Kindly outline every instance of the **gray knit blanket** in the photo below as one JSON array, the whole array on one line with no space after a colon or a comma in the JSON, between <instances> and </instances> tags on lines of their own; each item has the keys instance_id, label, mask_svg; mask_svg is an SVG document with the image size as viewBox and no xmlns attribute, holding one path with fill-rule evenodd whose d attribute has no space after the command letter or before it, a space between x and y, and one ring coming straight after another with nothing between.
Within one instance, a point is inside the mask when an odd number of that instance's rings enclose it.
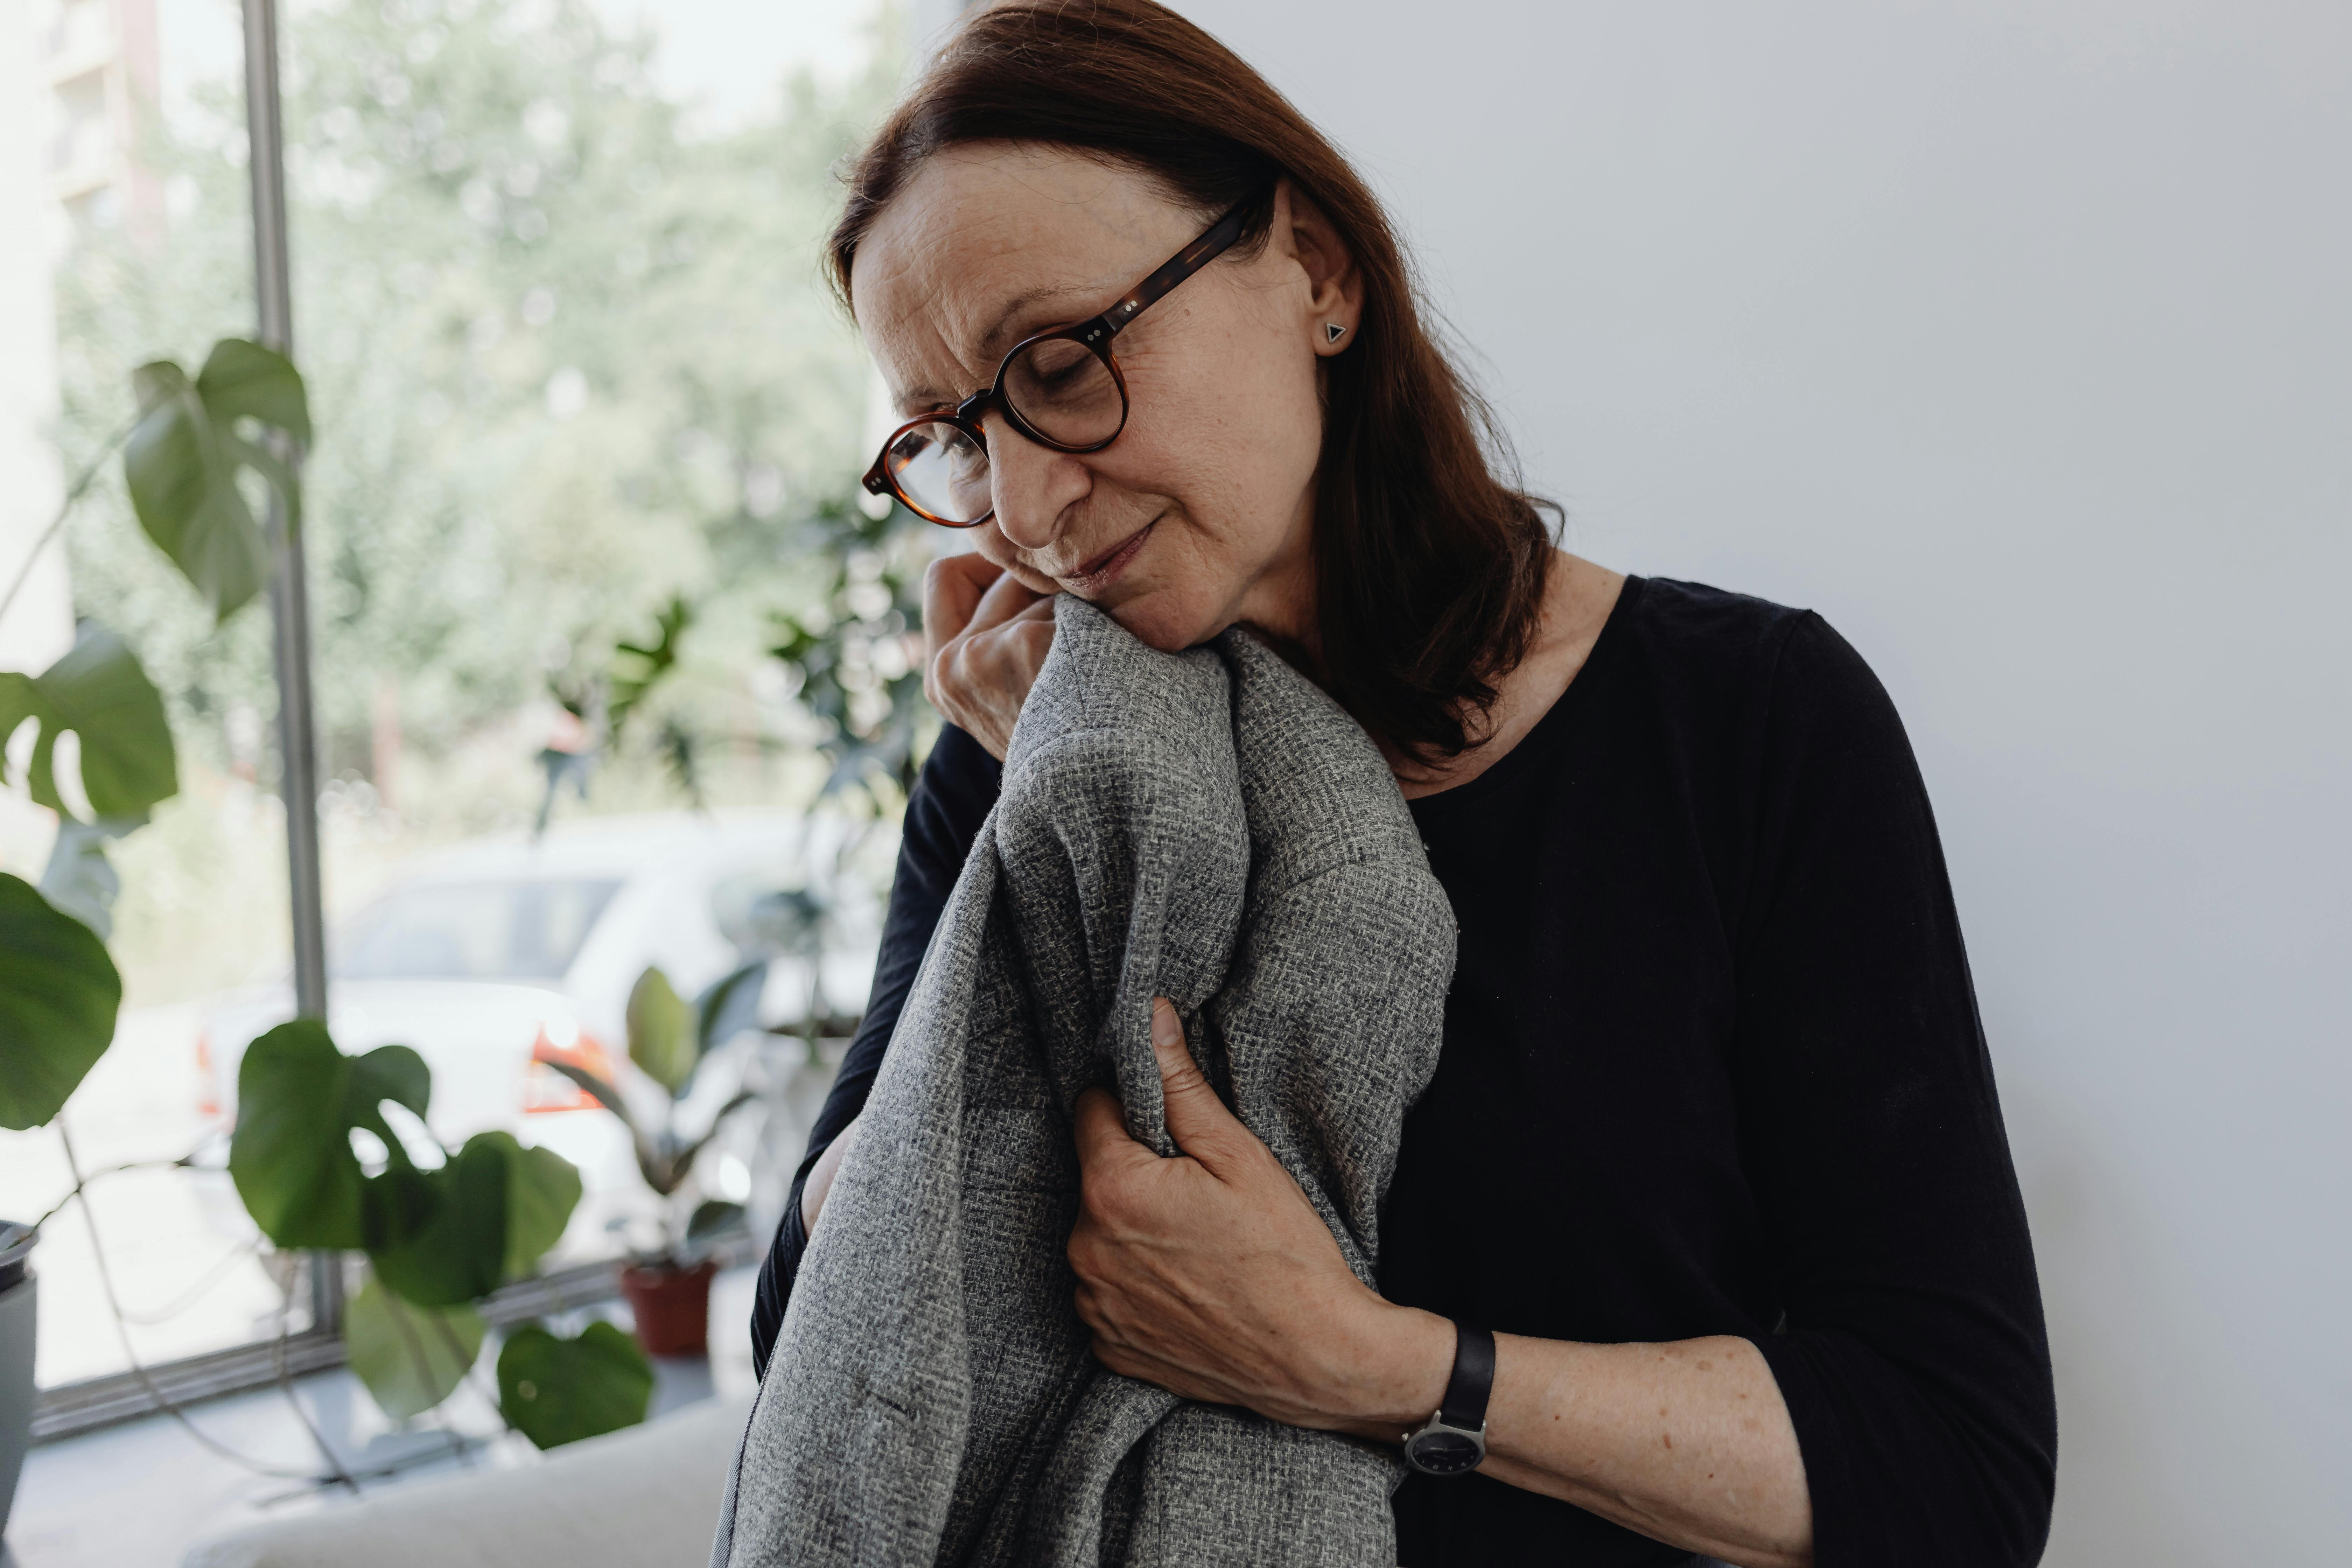
<instances>
[{"instance_id":1,"label":"gray knit blanket","mask_svg":"<svg viewBox=\"0 0 2352 1568\"><path fill-rule=\"evenodd\" d=\"M1391 773L1367 734L1326 696L1244 632L1176 656L1150 649L1097 608L1063 596L1053 646L1011 741L1001 793L945 908L798 1277L731 1480L713 1560L723 1568L912 1568L916 1565L1392 1564L1391 1496L1402 1469L1391 1450L1181 1398L1092 1360L1065 1253L1078 1205L1070 1112L1086 1087L1114 1089L1132 1136L1172 1156L1149 1026L1155 994L1176 1004L1195 1059L1225 1100L1299 1182L1360 1279L1374 1279L1379 1206L1393 1170L1402 1117L1433 1073L1454 950L1454 922Z\"/></svg>"}]
</instances>

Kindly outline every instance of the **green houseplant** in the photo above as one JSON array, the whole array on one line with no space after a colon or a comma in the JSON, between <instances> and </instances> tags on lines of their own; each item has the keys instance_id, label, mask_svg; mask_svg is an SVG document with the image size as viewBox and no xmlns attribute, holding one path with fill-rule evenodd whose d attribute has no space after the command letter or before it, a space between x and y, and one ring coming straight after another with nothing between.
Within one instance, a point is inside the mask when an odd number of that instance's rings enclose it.
<instances>
[{"instance_id":1,"label":"green houseplant","mask_svg":"<svg viewBox=\"0 0 2352 1568\"><path fill-rule=\"evenodd\" d=\"M488 1331L476 1303L502 1284L530 1273L562 1233L582 1193L579 1173L560 1157L499 1133L478 1134L456 1151L394 1127L384 1109L396 1104L423 1124L432 1088L424 1060L403 1045L346 1057L317 1019L296 1019L254 1040L243 1058L228 1172L257 1227L274 1247L363 1253L368 1275L347 1310L342 1336L351 1365L386 1413L403 1420L440 1405L473 1368ZM121 637L87 621L70 650L43 672L0 671L0 749L26 724L37 728L22 779L35 801L58 814L60 832L38 886L0 872L0 1126L21 1131L50 1123L110 1044L122 986L105 945L116 879L104 850L178 790L176 754L161 697ZM238 484L249 469L279 493L289 528L300 526L299 479L282 452L307 444L312 434L302 378L284 357L246 340L224 340L193 379L169 361L142 366L133 377L141 414L121 438L128 489L142 527L224 622L266 587L273 552ZM532 1324L509 1334L497 1361L499 1413L541 1447L642 1420L652 1389L651 1369L625 1333L600 1322L568 1339ZM0 1283L0 1496L11 1495L32 1402L33 1274L22 1265L38 1225L10 1232L12 1280ZM77 736L84 818L59 787L58 741ZM55 537L99 468L77 482L35 552ZM362 1163L352 1134L370 1134L382 1157ZM25 581L23 571L0 601L3 616ZM66 1142L77 1195L87 1184Z\"/></svg>"},{"instance_id":2,"label":"green houseplant","mask_svg":"<svg viewBox=\"0 0 2352 1568\"><path fill-rule=\"evenodd\" d=\"M639 1341L650 1354L692 1354L707 1349L708 1290L717 1266L712 1248L744 1223L741 1204L703 1195L695 1184L696 1163L731 1115L758 1098L740 1089L714 1110L688 1121L687 1113L712 1051L756 1024L768 966L761 961L738 967L687 1003L658 967L646 968L634 985L626 1008L627 1056L646 1084L646 1092L632 1097L622 1086L578 1063L557 1059L549 1063L615 1116L628 1131L642 1177L664 1203L663 1235L658 1247L635 1258L621 1277L635 1319Z\"/></svg>"}]
</instances>

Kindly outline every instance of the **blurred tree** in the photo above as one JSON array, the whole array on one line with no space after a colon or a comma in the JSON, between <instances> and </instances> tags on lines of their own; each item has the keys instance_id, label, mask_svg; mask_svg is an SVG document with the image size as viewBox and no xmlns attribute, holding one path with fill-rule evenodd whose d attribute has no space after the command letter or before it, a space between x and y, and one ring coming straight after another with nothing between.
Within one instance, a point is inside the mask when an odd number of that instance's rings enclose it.
<instances>
[{"instance_id":1,"label":"blurred tree","mask_svg":"<svg viewBox=\"0 0 2352 1568\"><path fill-rule=\"evenodd\" d=\"M616 37L582 0L352 0L292 15L285 62L298 343L319 426L305 483L314 584L319 700L330 772L364 771L389 691L404 741L431 755L542 696L549 683L602 680L611 652L677 601L695 605L695 629L634 727L689 758L697 737L735 733L762 746L792 721L753 690L774 610L815 612L840 597L841 559L814 561L861 465L866 374L853 336L819 280L819 243L838 200L828 172L887 100L898 51L879 37L872 69L846 86L783 81L772 119L698 141L648 82L649 39ZM250 314L241 105L224 82L147 137L173 215L168 250L121 231L89 237L60 277L64 446L70 464L123 425L131 366L245 327ZM131 635L174 711L191 758L218 767L236 759L239 708L267 714L271 702L266 621L247 616L218 632L141 538L120 489L99 498L70 536L79 606Z\"/></svg>"},{"instance_id":2,"label":"blurred tree","mask_svg":"<svg viewBox=\"0 0 2352 1568\"><path fill-rule=\"evenodd\" d=\"M876 519L858 507L836 504L817 508L808 520L810 574L822 589L814 605L770 616L776 639L768 651L783 665L790 689L821 726L816 744L831 764L824 790L828 795L852 787L868 795L881 815L910 793L929 737L920 732L929 712L923 700L919 641L921 575L932 531L901 508Z\"/></svg>"}]
</instances>

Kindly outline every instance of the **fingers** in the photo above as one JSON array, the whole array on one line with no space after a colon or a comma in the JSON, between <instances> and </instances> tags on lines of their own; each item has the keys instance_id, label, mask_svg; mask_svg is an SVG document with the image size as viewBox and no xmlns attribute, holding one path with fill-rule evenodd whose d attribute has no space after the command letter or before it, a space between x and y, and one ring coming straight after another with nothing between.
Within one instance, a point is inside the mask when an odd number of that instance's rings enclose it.
<instances>
[{"instance_id":1,"label":"fingers","mask_svg":"<svg viewBox=\"0 0 2352 1568\"><path fill-rule=\"evenodd\" d=\"M1008 574L994 579L974 605L965 629L937 647L924 668L925 695L943 716L971 735L998 761L1004 760L1018 716L1050 650L1054 634L1053 598L1034 594Z\"/></svg>"},{"instance_id":2,"label":"fingers","mask_svg":"<svg viewBox=\"0 0 2352 1568\"><path fill-rule=\"evenodd\" d=\"M1110 1164L1130 1161L1137 1153L1154 1159L1150 1150L1129 1137L1118 1100L1106 1089L1092 1087L1080 1094L1074 1111L1074 1138L1083 1171L1091 1172Z\"/></svg>"},{"instance_id":3,"label":"fingers","mask_svg":"<svg viewBox=\"0 0 2352 1568\"><path fill-rule=\"evenodd\" d=\"M1256 1141L1223 1104L1196 1064L1186 1042L1182 1024L1171 1003L1165 998L1154 998L1150 1039L1162 1079L1165 1121L1170 1134L1182 1151L1214 1173Z\"/></svg>"},{"instance_id":4,"label":"fingers","mask_svg":"<svg viewBox=\"0 0 2352 1568\"><path fill-rule=\"evenodd\" d=\"M963 630L966 635L975 635L994 628L1019 615L1034 611L1042 604L1049 619L1051 615L1051 595L1038 594L1020 580L1013 572L1001 570L987 585Z\"/></svg>"},{"instance_id":5,"label":"fingers","mask_svg":"<svg viewBox=\"0 0 2352 1568\"><path fill-rule=\"evenodd\" d=\"M988 586L1003 574L1003 568L974 552L936 558L926 570L923 589L923 618L927 652L935 657L940 647L966 631Z\"/></svg>"}]
</instances>

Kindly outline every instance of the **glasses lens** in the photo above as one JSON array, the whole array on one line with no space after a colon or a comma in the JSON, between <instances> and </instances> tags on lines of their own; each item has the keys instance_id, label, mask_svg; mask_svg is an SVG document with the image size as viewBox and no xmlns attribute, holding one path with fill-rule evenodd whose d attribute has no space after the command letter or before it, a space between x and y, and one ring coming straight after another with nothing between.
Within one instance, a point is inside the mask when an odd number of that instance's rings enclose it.
<instances>
[{"instance_id":1,"label":"glasses lens","mask_svg":"<svg viewBox=\"0 0 2352 1568\"><path fill-rule=\"evenodd\" d=\"M986 517L992 508L987 449L957 426L941 421L910 426L893 440L886 454L886 468L908 502L936 521L953 525L970 525Z\"/></svg>"},{"instance_id":2,"label":"glasses lens","mask_svg":"<svg viewBox=\"0 0 2352 1568\"><path fill-rule=\"evenodd\" d=\"M1054 441L1075 448L1107 443L1120 431L1126 413L1125 397L1105 361L1074 341L1052 338L1028 346L1006 368L1003 384L1005 398L1030 426Z\"/></svg>"}]
</instances>

